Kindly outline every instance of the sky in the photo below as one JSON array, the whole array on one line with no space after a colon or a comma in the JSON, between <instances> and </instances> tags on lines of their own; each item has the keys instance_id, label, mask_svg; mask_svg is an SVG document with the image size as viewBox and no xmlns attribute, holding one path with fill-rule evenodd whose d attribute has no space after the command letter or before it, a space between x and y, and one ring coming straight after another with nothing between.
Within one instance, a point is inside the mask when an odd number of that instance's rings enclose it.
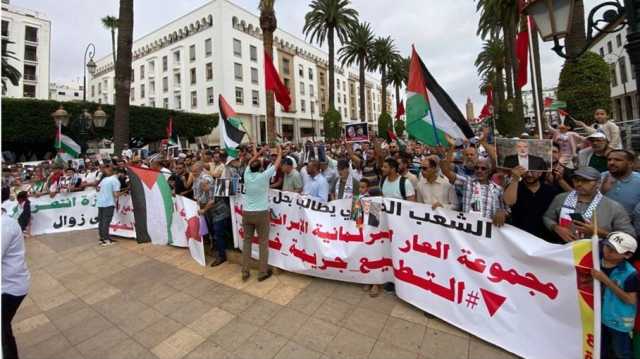
<instances>
[{"instance_id":1,"label":"sky","mask_svg":"<svg viewBox=\"0 0 640 359\"><path fill-rule=\"evenodd\" d=\"M485 100L478 91L479 79L473 63L482 45L482 40L475 35L479 16L475 11L475 0L352 0L352 5L359 13L360 19L371 23L376 35L393 37L401 55L408 56L413 43L419 54L440 85L446 90L464 113L467 97L474 101L476 116ZM81 81L84 51L88 43L93 42L96 47L96 59L111 53L110 33L102 27L100 19L107 15L118 16L118 0L11 0L11 4L44 13L52 21L51 68L51 78L53 82L66 83L73 81ZM210 0L134 0L134 40L161 27L171 21L206 3ZM303 38L304 15L308 10L309 0L278 0L275 5L279 28ZM543 83L545 88L555 86L564 60L551 51L551 43L542 43L540 51ZM258 0L230 0L256 14ZM587 13L599 0L584 0Z\"/></svg>"}]
</instances>

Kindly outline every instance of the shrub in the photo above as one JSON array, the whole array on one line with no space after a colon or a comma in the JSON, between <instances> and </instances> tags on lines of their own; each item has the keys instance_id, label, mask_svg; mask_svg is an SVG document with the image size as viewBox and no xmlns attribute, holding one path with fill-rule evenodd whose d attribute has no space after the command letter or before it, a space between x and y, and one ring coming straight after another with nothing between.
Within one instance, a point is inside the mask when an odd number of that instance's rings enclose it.
<instances>
[{"instance_id":1,"label":"shrub","mask_svg":"<svg viewBox=\"0 0 640 359\"><path fill-rule=\"evenodd\" d=\"M385 112L386 113L381 113L378 119L378 136L383 138L387 141L389 141L388 132L387 134L387 129L391 127L392 123L392 119L390 115L389 114Z\"/></svg>"},{"instance_id":2,"label":"shrub","mask_svg":"<svg viewBox=\"0 0 640 359\"><path fill-rule=\"evenodd\" d=\"M342 130L341 121L341 115L336 109L331 109L324 114L323 123L325 140L335 140L341 138L341 128Z\"/></svg>"},{"instance_id":3,"label":"shrub","mask_svg":"<svg viewBox=\"0 0 640 359\"><path fill-rule=\"evenodd\" d=\"M404 133L405 129L405 125L404 121L400 120L396 120L394 124L394 126L395 132L398 137L402 137Z\"/></svg>"}]
</instances>

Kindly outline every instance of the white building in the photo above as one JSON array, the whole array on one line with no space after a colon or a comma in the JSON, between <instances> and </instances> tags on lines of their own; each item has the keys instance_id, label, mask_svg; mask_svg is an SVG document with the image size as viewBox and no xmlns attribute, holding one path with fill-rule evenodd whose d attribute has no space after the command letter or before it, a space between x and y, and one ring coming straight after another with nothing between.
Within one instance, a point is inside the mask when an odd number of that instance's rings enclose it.
<instances>
[{"instance_id":1,"label":"white building","mask_svg":"<svg viewBox=\"0 0 640 359\"><path fill-rule=\"evenodd\" d=\"M10 81L6 81L7 88L3 95L9 97L19 97L45 99L49 99L51 23L42 13L17 7L10 4L8 0L2 0L2 40L8 40L14 43L8 45L8 50L13 52L17 60L9 60L10 64L14 66L22 75L18 86L13 86Z\"/></svg>"},{"instance_id":2,"label":"white building","mask_svg":"<svg viewBox=\"0 0 640 359\"><path fill-rule=\"evenodd\" d=\"M622 30L614 33L601 33L596 39L589 50L598 54L606 61L610 68L612 109L612 114L609 116L617 121L626 121L639 118L638 99L636 93L635 73L629 59L627 51L625 48L627 31L627 25ZM605 28L607 32L620 26L620 20Z\"/></svg>"},{"instance_id":3,"label":"white building","mask_svg":"<svg viewBox=\"0 0 640 359\"><path fill-rule=\"evenodd\" d=\"M218 94L223 95L241 118L253 141L262 142L266 140L266 99L264 83L262 35L258 16L226 0L214 0L133 42L133 79L131 85L131 104L136 105L158 107L201 113L218 113ZM282 79L290 91L292 102L288 113L276 103L277 132L297 142L303 137L321 135L322 115L328 108L328 72L327 53L278 28L274 34L274 62ZM335 106L345 122L358 122L358 78L356 69L344 69L336 66ZM112 55L108 55L96 61L98 69L87 85L89 99L96 102L113 103L115 93ZM375 126L381 110L380 80L367 75L366 90L366 121ZM218 129L209 138L210 143L218 143ZM388 104L393 104L392 91L388 91Z\"/></svg>"},{"instance_id":4,"label":"white building","mask_svg":"<svg viewBox=\"0 0 640 359\"><path fill-rule=\"evenodd\" d=\"M70 82L72 83L65 84L51 83L49 87L49 99L62 102L69 101L82 101L83 97L83 85L77 82Z\"/></svg>"}]
</instances>

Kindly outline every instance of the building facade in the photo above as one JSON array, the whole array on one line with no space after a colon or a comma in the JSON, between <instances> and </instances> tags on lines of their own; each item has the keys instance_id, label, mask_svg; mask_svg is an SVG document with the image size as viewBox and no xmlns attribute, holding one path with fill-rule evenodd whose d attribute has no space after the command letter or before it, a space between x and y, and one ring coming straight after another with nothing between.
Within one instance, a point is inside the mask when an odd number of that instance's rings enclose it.
<instances>
[{"instance_id":1,"label":"building facade","mask_svg":"<svg viewBox=\"0 0 640 359\"><path fill-rule=\"evenodd\" d=\"M523 91L522 90L523 110L524 116L526 121L531 122L535 122L536 118L536 111L534 103L534 95L532 90L527 90ZM546 98L550 98L557 101L557 86L552 88L542 88L542 96L543 100Z\"/></svg>"},{"instance_id":2,"label":"building facade","mask_svg":"<svg viewBox=\"0 0 640 359\"><path fill-rule=\"evenodd\" d=\"M622 30L614 33L602 33L598 36L589 50L601 56L609 65L610 75L611 98L612 102L610 117L616 121L627 121L640 118L634 68L631 64L626 48L627 25ZM619 27L620 22L616 22L607 27L606 32Z\"/></svg>"},{"instance_id":3,"label":"building facade","mask_svg":"<svg viewBox=\"0 0 640 359\"><path fill-rule=\"evenodd\" d=\"M238 115L249 135L247 139L256 142L266 142L266 96L264 88L264 60L261 31L258 16L226 0L214 0L133 42L133 76L131 86L131 104L202 113L218 113L218 95L222 94ZM276 131L288 140L299 141L303 138L321 135L323 114L328 110L328 56L325 52L278 28L274 34L273 60L284 83L289 89L292 101L288 113L276 102ZM379 80L371 76L366 77L366 119L358 119L359 82L356 70L336 66L335 106L345 123L365 121L375 126L381 110L381 89ZM96 61L97 71L87 84L87 97L92 101L112 104L115 96L113 62L110 54ZM219 143L218 128L208 138L210 144ZM393 104L392 91L388 91L388 102Z\"/></svg>"},{"instance_id":4,"label":"building facade","mask_svg":"<svg viewBox=\"0 0 640 359\"><path fill-rule=\"evenodd\" d=\"M51 22L41 13L11 5L8 0L2 0L2 30L1 34L3 42L7 40L13 42L7 45L8 51L12 51L15 59L9 59L9 63L15 67L22 75L17 87L7 81L7 88L2 95L7 97L49 99L50 62Z\"/></svg>"},{"instance_id":5,"label":"building facade","mask_svg":"<svg viewBox=\"0 0 640 359\"><path fill-rule=\"evenodd\" d=\"M67 84L51 83L49 87L49 99L62 102L69 101L82 101L83 97L83 85L77 82L72 82Z\"/></svg>"}]
</instances>

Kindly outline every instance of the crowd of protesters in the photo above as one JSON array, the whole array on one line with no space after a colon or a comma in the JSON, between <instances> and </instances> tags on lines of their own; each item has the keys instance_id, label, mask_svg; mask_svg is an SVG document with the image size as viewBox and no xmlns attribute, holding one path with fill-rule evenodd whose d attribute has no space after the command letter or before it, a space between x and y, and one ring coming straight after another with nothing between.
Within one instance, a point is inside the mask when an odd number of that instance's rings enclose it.
<instances>
[{"instance_id":1,"label":"crowd of protesters","mask_svg":"<svg viewBox=\"0 0 640 359\"><path fill-rule=\"evenodd\" d=\"M561 245L578 239L591 238L596 230L602 241L602 271L594 271L592 276L603 283L603 308L602 319L603 357L628 358L640 356L640 320L636 320L636 292L640 290L640 281L633 265L640 267L636 239L640 233L640 173L636 172L639 162L634 152L622 147L619 130L603 109L594 111L594 127L575 120L576 130L564 123L546 130L545 137L553 141L552 171L546 172L529 171L521 166L510 169L497 168L495 146L489 142L489 128L484 128L474 139L449 139L447 146L427 146L413 141L388 143L379 138L356 144L341 141L326 143L283 144L274 147L245 144L240 146L236 157L232 157L219 147L180 151L170 154L165 151L144 159L127 148L118 156L89 157L71 161L52 160L29 166L23 164L3 165L2 183L3 193L10 192L24 208L18 225L28 234L29 218L29 198L95 188L104 193L99 212L110 220L114 197L128 191L127 165L148 167L165 173L174 193L196 200L208 226L214 267L226 261L226 248L231 239L230 227L232 212L228 199L214 192L215 179L235 179L244 184L244 237L248 240L257 234L260 242L259 281L269 278L267 238L270 214L267 196L268 188L300 193L321 201L348 199L355 201L368 196L380 196L424 203L434 209L439 208L473 213L492 220L497 227L509 223L546 241ZM245 241L242 274L243 281L249 278L249 240ZM101 245L112 244L107 230L100 230ZM364 288L373 296L380 294L380 286L375 285ZM5 234L3 221L3 270Z\"/></svg>"}]
</instances>

